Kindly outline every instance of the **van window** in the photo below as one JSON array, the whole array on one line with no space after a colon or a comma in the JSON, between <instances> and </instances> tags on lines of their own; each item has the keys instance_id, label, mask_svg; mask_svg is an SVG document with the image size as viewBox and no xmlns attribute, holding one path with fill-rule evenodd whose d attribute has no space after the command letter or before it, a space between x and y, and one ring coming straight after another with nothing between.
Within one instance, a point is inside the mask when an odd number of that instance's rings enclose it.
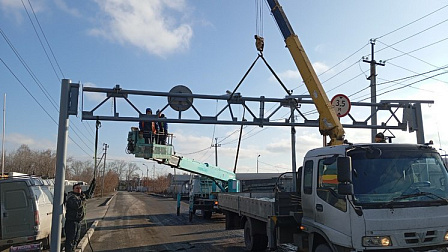
<instances>
[{"instance_id":1,"label":"van window","mask_svg":"<svg viewBox=\"0 0 448 252\"><path fill-rule=\"evenodd\" d=\"M9 191L5 192L5 209L8 210L24 208L28 206L28 203L25 191L23 190L16 190L12 191Z\"/></svg>"}]
</instances>

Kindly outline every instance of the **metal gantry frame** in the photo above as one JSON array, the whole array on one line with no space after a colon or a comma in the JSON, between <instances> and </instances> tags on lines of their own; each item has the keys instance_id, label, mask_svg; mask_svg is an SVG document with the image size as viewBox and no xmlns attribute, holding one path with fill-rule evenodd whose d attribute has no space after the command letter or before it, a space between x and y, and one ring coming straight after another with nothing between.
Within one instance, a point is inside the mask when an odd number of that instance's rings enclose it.
<instances>
[{"instance_id":1,"label":"metal gantry frame","mask_svg":"<svg viewBox=\"0 0 448 252\"><path fill-rule=\"evenodd\" d=\"M314 104L309 95L288 95L283 98L253 97L243 97L240 93L220 95L207 95L187 93L163 92L132 90L126 90L117 85L113 88L83 87L83 93L102 93L106 95L105 99L92 109L86 110L82 109L82 120L119 121L127 121L136 122L147 119L154 121L161 121L170 123L237 125L249 125L262 127L267 126L319 127L319 118L310 118L313 114L318 117L317 113L306 115L308 113L301 111L309 104L309 111ZM377 103L351 102L352 110L363 107L376 108L376 113L383 111L388 113L388 120L374 125L368 124L373 115L371 114L361 119L356 119L353 112L347 114L352 123L343 124L344 128L399 130L417 133L417 143L424 143L424 135L421 104L434 104L432 100L383 100ZM179 113L177 118L159 118L155 115L147 115L143 113L132 103L131 98L138 96L167 97L167 102L160 111L172 110ZM201 112L200 108L194 106L193 100L211 100L224 101L225 103L216 114L207 115ZM121 116L117 110L117 99L124 99L134 110L136 114L129 116ZM97 114L97 110L110 99L114 100L113 115L103 115ZM247 111L244 119L234 116L234 106L239 106ZM181 113L191 108L194 112L192 116L186 117ZM273 111L266 115L266 104L273 104ZM287 115L280 115L281 108L288 108ZM272 119L275 115L286 119L281 121ZM402 117L398 118L400 113Z\"/></svg>"}]
</instances>

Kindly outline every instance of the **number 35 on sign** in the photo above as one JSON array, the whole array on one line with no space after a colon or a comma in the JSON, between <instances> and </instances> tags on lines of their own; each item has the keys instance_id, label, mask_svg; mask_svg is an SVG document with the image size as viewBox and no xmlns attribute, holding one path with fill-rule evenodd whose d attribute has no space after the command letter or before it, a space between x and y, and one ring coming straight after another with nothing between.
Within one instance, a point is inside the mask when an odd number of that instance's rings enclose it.
<instances>
[{"instance_id":1,"label":"number 35 on sign","mask_svg":"<svg viewBox=\"0 0 448 252\"><path fill-rule=\"evenodd\" d=\"M337 94L332 98L331 103L338 117L343 117L347 115L350 111L351 107L351 104L349 98L345 95L341 94Z\"/></svg>"}]
</instances>

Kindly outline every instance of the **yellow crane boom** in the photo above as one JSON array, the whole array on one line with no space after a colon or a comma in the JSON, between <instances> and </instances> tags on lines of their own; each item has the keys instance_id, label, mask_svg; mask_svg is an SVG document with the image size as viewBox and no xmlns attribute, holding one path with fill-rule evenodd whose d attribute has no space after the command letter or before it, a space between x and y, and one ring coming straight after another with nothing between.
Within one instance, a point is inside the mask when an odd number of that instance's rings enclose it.
<instances>
[{"instance_id":1,"label":"yellow crane boom","mask_svg":"<svg viewBox=\"0 0 448 252\"><path fill-rule=\"evenodd\" d=\"M319 80L298 37L294 32L282 8L277 0L267 0L273 15L280 29L285 40L286 45L289 50L294 61L310 94L319 114L319 130L322 135L330 137L330 145L339 145L343 143L344 139L344 129L324 90L322 85Z\"/></svg>"}]
</instances>

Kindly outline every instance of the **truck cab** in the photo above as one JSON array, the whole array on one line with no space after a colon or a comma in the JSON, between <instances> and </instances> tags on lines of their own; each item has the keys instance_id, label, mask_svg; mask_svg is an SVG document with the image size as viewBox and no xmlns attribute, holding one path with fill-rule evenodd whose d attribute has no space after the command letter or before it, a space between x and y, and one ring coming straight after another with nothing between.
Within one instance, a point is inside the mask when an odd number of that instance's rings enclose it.
<instances>
[{"instance_id":1,"label":"truck cab","mask_svg":"<svg viewBox=\"0 0 448 252\"><path fill-rule=\"evenodd\" d=\"M303 217L302 222L302 238L305 236L312 251L320 247L319 251L353 251L384 250L397 251L401 249L432 250L442 249L448 246L448 179L447 170L438 152L430 146L409 144L358 144L354 145L343 145L319 148L308 152L304 160L301 183L301 193Z\"/></svg>"}]
</instances>

